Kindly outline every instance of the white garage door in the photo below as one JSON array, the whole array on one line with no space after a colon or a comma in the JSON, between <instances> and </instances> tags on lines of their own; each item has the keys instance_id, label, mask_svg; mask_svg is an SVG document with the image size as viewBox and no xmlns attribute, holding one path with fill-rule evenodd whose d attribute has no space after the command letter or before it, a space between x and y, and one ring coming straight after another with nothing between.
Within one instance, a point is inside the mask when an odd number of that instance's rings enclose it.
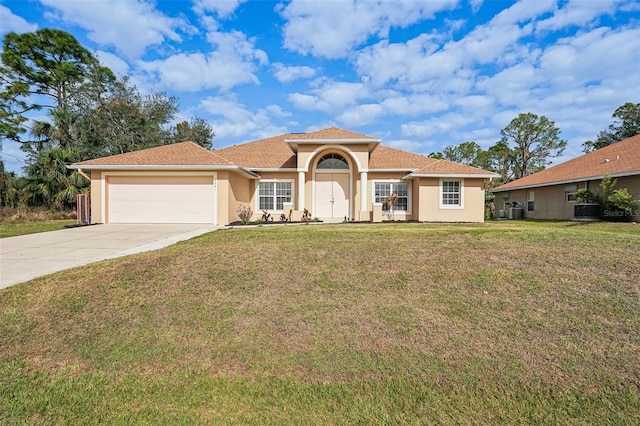
<instances>
[{"instance_id":1,"label":"white garage door","mask_svg":"<svg viewBox=\"0 0 640 426\"><path fill-rule=\"evenodd\" d=\"M214 223L215 217L215 200L213 176L108 176L107 181L107 222L114 223Z\"/></svg>"}]
</instances>

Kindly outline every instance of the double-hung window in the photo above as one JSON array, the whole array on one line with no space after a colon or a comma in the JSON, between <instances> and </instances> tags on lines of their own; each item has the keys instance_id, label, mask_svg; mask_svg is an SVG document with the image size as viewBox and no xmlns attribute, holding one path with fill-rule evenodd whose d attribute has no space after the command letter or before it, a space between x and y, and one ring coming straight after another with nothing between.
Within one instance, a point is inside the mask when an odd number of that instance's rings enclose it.
<instances>
[{"instance_id":1,"label":"double-hung window","mask_svg":"<svg viewBox=\"0 0 640 426\"><path fill-rule=\"evenodd\" d=\"M440 208L463 208L463 193L462 195L463 184L461 180L441 180L440 191Z\"/></svg>"},{"instance_id":2,"label":"double-hung window","mask_svg":"<svg viewBox=\"0 0 640 426\"><path fill-rule=\"evenodd\" d=\"M259 187L258 206L259 210L278 211L282 211L284 202L292 202L292 181L261 181Z\"/></svg>"},{"instance_id":3,"label":"double-hung window","mask_svg":"<svg viewBox=\"0 0 640 426\"><path fill-rule=\"evenodd\" d=\"M535 196L534 191L530 190L531 191L527 191L527 211L531 212L534 211L535 200Z\"/></svg>"},{"instance_id":4,"label":"double-hung window","mask_svg":"<svg viewBox=\"0 0 640 426\"><path fill-rule=\"evenodd\" d=\"M387 201L392 194L396 194L396 200L393 206L394 211L399 212L405 212L409 210L409 196L408 183L404 182L374 182L374 201L377 203L382 203L383 209L385 211L390 210Z\"/></svg>"}]
</instances>

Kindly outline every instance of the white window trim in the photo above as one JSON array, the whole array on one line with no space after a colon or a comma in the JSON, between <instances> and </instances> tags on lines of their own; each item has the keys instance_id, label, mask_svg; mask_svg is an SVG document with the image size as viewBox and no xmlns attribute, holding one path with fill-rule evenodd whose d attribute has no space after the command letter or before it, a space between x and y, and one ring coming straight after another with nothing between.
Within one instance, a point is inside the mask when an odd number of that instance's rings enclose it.
<instances>
[{"instance_id":1,"label":"white window trim","mask_svg":"<svg viewBox=\"0 0 640 426\"><path fill-rule=\"evenodd\" d=\"M577 201L576 199L572 200L569 199L569 198L572 194L575 198L575 192L565 192L565 201L568 203L576 203Z\"/></svg>"},{"instance_id":2,"label":"white window trim","mask_svg":"<svg viewBox=\"0 0 640 426\"><path fill-rule=\"evenodd\" d=\"M407 183L407 210L394 210L393 213L395 215L411 215L412 209L412 189L411 182L406 181L401 179L377 179L371 181L371 195L372 203L375 203L375 187L376 183L389 183L393 184L402 183ZM381 205L383 203L377 203Z\"/></svg>"},{"instance_id":3,"label":"white window trim","mask_svg":"<svg viewBox=\"0 0 640 426\"><path fill-rule=\"evenodd\" d=\"M256 186L255 191L255 212L258 213L262 212L262 209L260 209L260 194L259 189L261 183L282 183L289 182L291 185L291 199L289 202L295 204L295 192L296 188L294 187L295 179L261 179ZM283 213L285 210L267 210L268 212L273 213Z\"/></svg>"},{"instance_id":4,"label":"white window trim","mask_svg":"<svg viewBox=\"0 0 640 426\"><path fill-rule=\"evenodd\" d=\"M440 178L439 183L439 209L453 209L457 210L464 209L464 179ZM443 204L443 182L460 182L460 205L447 205Z\"/></svg>"}]
</instances>

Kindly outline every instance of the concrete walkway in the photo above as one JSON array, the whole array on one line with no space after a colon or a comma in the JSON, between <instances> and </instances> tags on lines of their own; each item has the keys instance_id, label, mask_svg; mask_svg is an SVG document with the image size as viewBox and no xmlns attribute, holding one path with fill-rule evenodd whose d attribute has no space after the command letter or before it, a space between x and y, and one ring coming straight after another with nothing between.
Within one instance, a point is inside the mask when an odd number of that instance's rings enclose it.
<instances>
[{"instance_id":1,"label":"concrete walkway","mask_svg":"<svg viewBox=\"0 0 640 426\"><path fill-rule=\"evenodd\" d=\"M162 248L187 239L222 228L219 226L195 224L106 224L104 225L94 225L0 239L0 290L37 277L103 260Z\"/></svg>"}]
</instances>

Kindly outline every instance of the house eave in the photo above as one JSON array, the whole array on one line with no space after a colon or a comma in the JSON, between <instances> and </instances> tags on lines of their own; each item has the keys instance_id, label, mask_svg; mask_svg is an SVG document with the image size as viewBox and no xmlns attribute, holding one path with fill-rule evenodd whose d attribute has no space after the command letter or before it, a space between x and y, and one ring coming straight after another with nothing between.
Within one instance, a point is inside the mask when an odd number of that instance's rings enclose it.
<instances>
[{"instance_id":1,"label":"house eave","mask_svg":"<svg viewBox=\"0 0 640 426\"><path fill-rule=\"evenodd\" d=\"M460 179L469 178L480 178L485 179L498 178L501 176L497 174L458 174L436 173L421 173L417 174L415 173L411 173L402 179L409 179L421 177L447 178L462 178Z\"/></svg>"},{"instance_id":2,"label":"house eave","mask_svg":"<svg viewBox=\"0 0 640 426\"><path fill-rule=\"evenodd\" d=\"M242 174L252 179L258 179L261 177L252 171L236 165L101 165L79 164L72 164L65 166L69 169L74 170L82 169L91 170L106 170L129 171L148 171L152 170L165 171L184 171L188 170L209 171L215 171L228 170Z\"/></svg>"},{"instance_id":3,"label":"house eave","mask_svg":"<svg viewBox=\"0 0 640 426\"><path fill-rule=\"evenodd\" d=\"M529 185L523 185L501 189L500 187L495 188L490 190L492 192L505 192L519 190L524 189L545 187L552 186L561 185L573 183L579 183L589 181L602 179L605 175L597 175L593 176L582 177L573 179L568 179ZM630 176L640 175L640 170L636 171L628 172L612 173L607 175L612 178L617 178L621 177Z\"/></svg>"}]
</instances>

